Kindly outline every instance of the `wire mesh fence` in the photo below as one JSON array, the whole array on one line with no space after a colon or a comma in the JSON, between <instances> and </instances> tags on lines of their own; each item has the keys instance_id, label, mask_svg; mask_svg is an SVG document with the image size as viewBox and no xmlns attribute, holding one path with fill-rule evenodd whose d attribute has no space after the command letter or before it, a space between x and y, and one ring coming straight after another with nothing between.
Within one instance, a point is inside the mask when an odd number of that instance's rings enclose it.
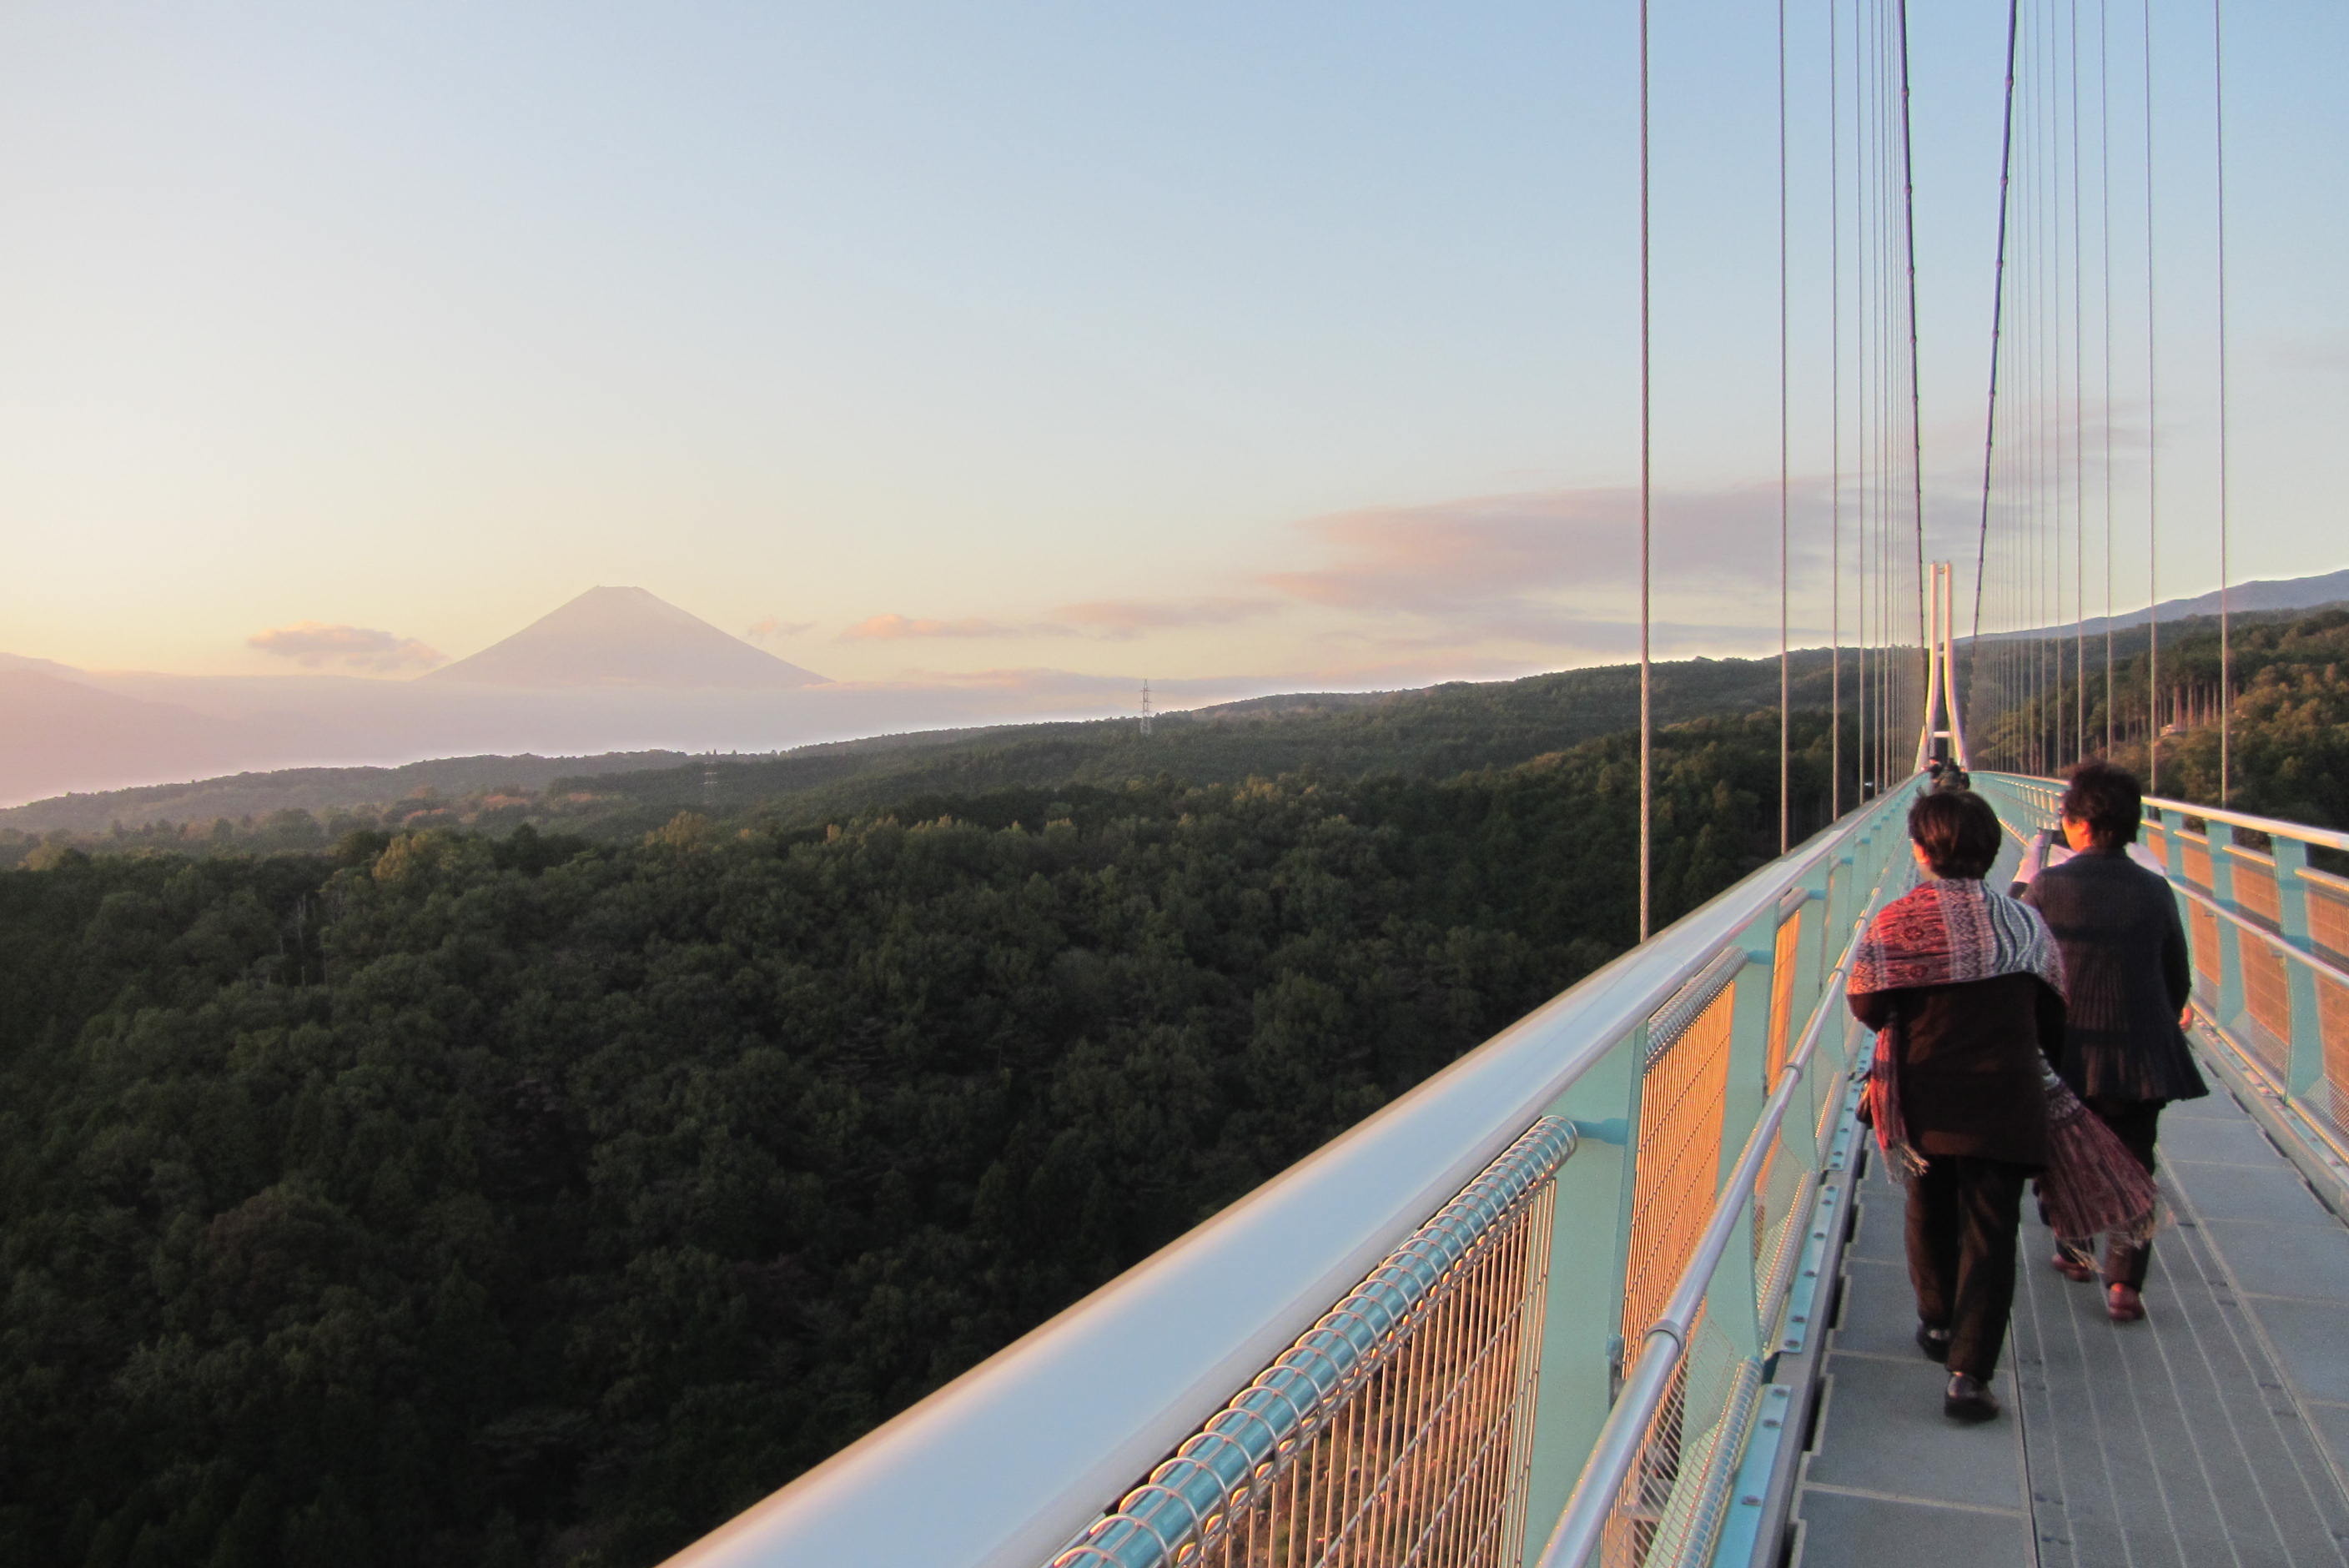
<instances>
[{"instance_id":1,"label":"wire mesh fence","mask_svg":"<svg viewBox=\"0 0 2349 1568\"><path fill-rule=\"evenodd\" d=\"M1661 1314L1711 1218L1719 1188L1719 1166L1739 969L1733 961L1707 968L1653 1018L1640 1092L1634 1188L1621 1321L1626 1375L1635 1367L1650 1326ZM1700 1354L1682 1359L1651 1420L1606 1528L1599 1558L1608 1568L1636 1568L1649 1560L1660 1539L1683 1531L1687 1522L1673 1505L1688 1479L1701 1471L1715 1439L1713 1415L1722 1409L1709 1359ZM1711 1343L1702 1316L1692 1332L1692 1348ZM1697 1447L1689 1446L1691 1409L1698 1412Z\"/></svg>"},{"instance_id":2,"label":"wire mesh fence","mask_svg":"<svg viewBox=\"0 0 2349 1568\"><path fill-rule=\"evenodd\" d=\"M1680 1568L1709 1559L1761 1381L1761 1364L1739 1352L1707 1317L1700 1317L1666 1396L1648 1424L1635 1461L1621 1488L1602 1542L1599 1561L1605 1568Z\"/></svg>"},{"instance_id":3,"label":"wire mesh fence","mask_svg":"<svg viewBox=\"0 0 2349 1568\"><path fill-rule=\"evenodd\" d=\"M1621 1331L1629 1357L1665 1304L1703 1230L1716 1195L1736 980L1734 968L1721 965L1697 976L1682 997L1660 1011L1651 1030L1640 1092L1633 1200L1622 1302Z\"/></svg>"},{"instance_id":4,"label":"wire mesh fence","mask_svg":"<svg viewBox=\"0 0 2349 1568\"><path fill-rule=\"evenodd\" d=\"M1557 1168L1573 1144L1566 1123L1546 1117L1080 1539L1051 1559L1051 1568L1498 1568L1516 1563L1522 1544Z\"/></svg>"}]
</instances>

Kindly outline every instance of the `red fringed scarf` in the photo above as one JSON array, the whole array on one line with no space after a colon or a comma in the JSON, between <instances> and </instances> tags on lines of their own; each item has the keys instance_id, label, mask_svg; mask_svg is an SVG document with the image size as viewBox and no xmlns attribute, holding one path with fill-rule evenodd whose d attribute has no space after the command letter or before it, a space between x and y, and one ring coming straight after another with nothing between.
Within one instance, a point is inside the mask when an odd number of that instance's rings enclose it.
<instances>
[{"instance_id":1,"label":"red fringed scarf","mask_svg":"<svg viewBox=\"0 0 2349 1568\"><path fill-rule=\"evenodd\" d=\"M2035 1181L2048 1222L2066 1253L2085 1260L2091 1240L2102 1233L2116 1233L2136 1246L2150 1242L2161 1221L2158 1193L2152 1177L2111 1130L2049 1067L2043 1073L2050 1125L2050 1161Z\"/></svg>"},{"instance_id":2,"label":"red fringed scarf","mask_svg":"<svg viewBox=\"0 0 2349 1568\"><path fill-rule=\"evenodd\" d=\"M1856 952L1848 990L1853 995L1983 979L2015 973L2033 973L2062 993L2064 984L2058 950L2041 915L2017 901L1989 892L1979 880L1928 880L1878 913ZM2151 1177L2100 1119L2043 1061L2043 1081L2050 1130L2050 1159L2037 1183L2052 1227L2068 1251L2082 1253L2089 1237L2114 1231L2138 1243L2149 1239L2158 1223L2158 1191ZM1895 1171L1908 1179L1922 1172L1927 1161L1909 1141L1900 1106L1897 1019L1878 1034L1864 1100L1880 1146Z\"/></svg>"},{"instance_id":3,"label":"red fringed scarf","mask_svg":"<svg viewBox=\"0 0 2349 1568\"><path fill-rule=\"evenodd\" d=\"M2061 993L2064 984L2058 950L2041 915L2014 899L1991 892L1979 879L1930 879L1878 913L1857 947L1847 988L1851 995L1973 981L2018 973L2034 974ZM1896 1171L1906 1177L1922 1172L1926 1161L1909 1141L1900 1106L1896 1019L1878 1034L1866 1100L1878 1140Z\"/></svg>"}]
</instances>

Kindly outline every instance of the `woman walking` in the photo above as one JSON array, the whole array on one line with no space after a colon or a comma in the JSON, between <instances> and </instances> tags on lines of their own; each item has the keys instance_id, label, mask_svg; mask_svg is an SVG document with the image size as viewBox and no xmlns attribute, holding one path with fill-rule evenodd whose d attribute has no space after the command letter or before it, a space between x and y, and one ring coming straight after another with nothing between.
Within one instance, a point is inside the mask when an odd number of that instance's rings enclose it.
<instances>
[{"instance_id":1,"label":"woman walking","mask_svg":"<svg viewBox=\"0 0 2349 1568\"><path fill-rule=\"evenodd\" d=\"M2193 1061L2180 1026L2192 992L2189 949L2174 897L2164 878L2133 862L2127 852L2142 826L2142 796L2134 775L2100 760L2075 769L2059 805L2062 830L2073 858L2041 873L2022 895L2047 922L2060 950L2072 1005L2055 1061L2060 1076L2151 1174L2160 1111L2168 1101L2207 1096L2208 1088ZM2141 1319L2151 1243L2117 1232L2109 1236L2103 1266L2108 1315L2117 1323ZM2093 1277L2088 1258L2065 1250L2055 1254L2054 1267L2077 1282Z\"/></svg>"},{"instance_id":2,"label":"woman walking","mask_svg":"<svg viewBox=\"0 0 2349 1568\"><path fill-rule=\"evenodd\" d=\"M1876 916L1857 954L1848 989L1852 1012L1878 1036L1866 1105L1889 1163L1908 1183L1906 1245L1924 1354L1949 1366L1944 1413L1963 1421L1990 1420L2001 1408L1988 1388L2003 1345L2013 1292L2020 1205L2024 1182L2050 1156L2044 1059L2061 1044L2064 1023L2063 974L2055 944L2038 913L1982 885L2001 846L1999 821L1987 801L1968 790L1942 790L1920 796L1909 813L1908 829L1925 879Z\"/></svg>"}]
</instances>

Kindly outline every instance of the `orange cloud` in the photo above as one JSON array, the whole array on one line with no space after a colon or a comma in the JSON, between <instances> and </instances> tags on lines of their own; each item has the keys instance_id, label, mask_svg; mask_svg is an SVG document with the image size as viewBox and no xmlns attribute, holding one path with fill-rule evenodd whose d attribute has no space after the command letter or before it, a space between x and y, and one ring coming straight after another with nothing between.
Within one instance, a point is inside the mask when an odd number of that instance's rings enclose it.
<instances>
[{"instance_id":1,"label":"orange cloud","mask_svg":"<svg viewBox=\"0 0 2349 1568\"><path fill-rule=\"evenodd\" d=\"M305 667L316 668L331 665L381 673L429 668L446 662L447 656L419 641L377 629L305 621L257 633L246 638L247 645L271 655L293 659Z\"/></svg>"}]
</instances>

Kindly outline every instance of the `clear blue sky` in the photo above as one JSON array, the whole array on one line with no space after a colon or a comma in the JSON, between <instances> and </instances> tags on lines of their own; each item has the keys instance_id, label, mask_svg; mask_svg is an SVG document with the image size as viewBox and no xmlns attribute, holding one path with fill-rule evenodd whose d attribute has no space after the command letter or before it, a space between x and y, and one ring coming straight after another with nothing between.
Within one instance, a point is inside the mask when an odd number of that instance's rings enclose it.
<instances>
[{"instance_id":1,"label":"clear blue sky","mask_svg":"<svg viewBox=\"0 0 2349 1568\"><path fill-rule=\"evenodd\" d=\"M12 567L0 583L0 649L98 666L228 672L294 667L247 639L299 623L369 629L461 656L594 583L636 583L825 674L866 680L1037 666L1178 676L1253 674L1361 684L1551 667L1619 654L1630 602L1621 501L1634 475L1633 6L1289 4L1155 5L13 5L0 18L0 503ZM1669 648L1755 649L1771 642L1777 476L1775 8L1658 0L1656 46L1659 447ZM2228 16L2237 573L2285 576L2349 564L2336 500L2349 484L2349 309L2337 295L2349 125L2332 78L2349 53L2349 14L2335 5L2268 3ZM1986 356L2003 6L1962 0L1915 8L1915 109L1925 422L1937 542L1969 531ZM2155 3L2170 515L2165 590L2209 584L2209 8ZM1826 458L1824 4L1793 7L1797 471L1815 500ZM2135 69L2136 5L2114 7L2116 57ZM1796 622L1821 625L1813 573Z\"/></svg>"}]
</instances>

